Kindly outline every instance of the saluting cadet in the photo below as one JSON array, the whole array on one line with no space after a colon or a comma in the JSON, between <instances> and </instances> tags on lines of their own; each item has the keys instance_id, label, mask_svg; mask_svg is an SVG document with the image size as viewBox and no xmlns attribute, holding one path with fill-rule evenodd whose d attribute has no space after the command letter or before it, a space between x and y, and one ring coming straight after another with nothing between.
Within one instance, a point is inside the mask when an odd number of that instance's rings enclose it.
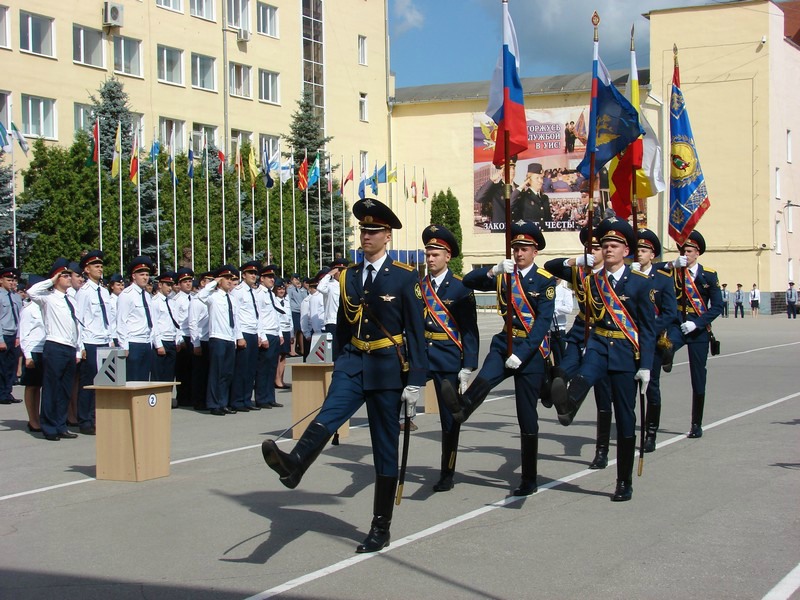
<instances>
[{"instance_id":1,"label":"saluting cadet","mask_svg":"<svg viewBox=\"0 0 800 600\"><path fill-rule=\"evenodd\" d=\"M699 231L694 230L681 248L682 254L673 261L673 276L678 307L678 320L669 330L669 338L675 352L686 344L688 353L692 388L692 412L689 438L701 438L703 433L702 426L706 388L707 371L706 366L709 349L709 332L712 321L721 313L721 297L719 280L716 271L706 268L698 262L699 256L705 252L706 246L705 240ZM684 310L684 295L687 301Z\"/></svg>"},{"instance_id":2,"label":"saluting cadet","mask_svg":"<svg viewBox=\"0 0 800 600\"><path fill-rule=\"evenodd\" d=\"M79 268L87 275L85 284L78 291L75 298L77 319L80 324L82 360L79 372L79 391L77 409L77 416L81 434L91 435L95 434L95 392L85 388L93 384L98 370L97 349L113 346L113 332L111 326L111 320L114 315L110 305L110 294L101 284L103 273L103 251L93 249L81 258Z\"/></svg>"},{"instance_id":3,"label":"saluting cadet","mask_svg":"<svg viewBox=\"0 0 800 600\"><path fill-rule=\"evenodd\" d=\"M325 332L330 333L333 340L333 348L336 348L335 337L338 309L340 301L340 286L339 281L341 273L348 265L348 261L343 258L335 258L330 265L330 270L318 279L317 289L324 299L324 314ZM334 361L337 356L333 356Z\"/></svg>"},{"instance_id":4,"label":"saluting cadet","mask_svg":"<svg viewBox=\"0 0 800 600\"><path fill-rule=\"evenodd\" d=\"M214 280L208 283L197 295L196 299L207 305L209 316L209 372L206 405L211 415L220 416L237 413L229 405L230 401L237 346L243 348L244 346L230 293L238 283L239 275L237 268L227 264L216 270Z\"/></svg>"},{"instance_id":5,"label":"saluting cadet","mask_svg":"<svg viewBox=\"0 0 800 600\"><path fill-rule=\"evenodd\" d=\"M604 255L603 269L588 276L588 285L584 283L589 299L590 321L594 326L587 344L583 361L577 375L570 380L568 391L568 402L563 405L556 403L559 420L563 426L570 424L592 386L607 376L610 384L617 430L617 482L612 501L626 501L632 499L632 476L635 448L635 406L637 381L641 383L643 394L647 389L656 341L654 304L652 300L650 279L645 275L625 265L624 259L636 245L636 235L627 221L612 217L601 222L597 228Z\"/></svg>"},{"instance_id":6,"label":"saluting cadet","mask_svg":"<svg viewBox=\"0 0 800 600\"><path fill-rule=\"evenodd\" d=\"M192 406L192 344L189 323L189 310L192 299L191 295L194 273L189 267L182 267L177 270L175 293L170 302L175 319L179 325L182 341L181 348L177 351L175 369L175 379L179 384L176 390L176 400L178 406Z\"/></svg>"},{"instance_id":7,"label":"saluting cadet","mask_svg":"<svg viewBox=\"0 0 800 600\"><path fill-rule=\"evenodd\" d=\"M79 436L67 430L67 412L76 372L76 366L82 357L79 348L79 327L73 303L66 293L70 289L72 273L69 269L69 261L64 258L57 258L49 272L48 279L34 285L28 291L29 298L41 308L46 332L46 340L43 351L44 372L40 420L43 436L50 441L58 441L62 439L72 439Z\"/></svg>"},{"instance_id":8,"label":"saluting cadet","mask_svg":"<svg viewBox=\"0 0 800 600\"><path fill-rule=\"evenodd\" d=\"M152 260L145 256L137 256L128 266L128 273L132 283L119 296L117 304L117 334L120 347L124 350L127 358L127 381L149 381L154 357L153 347L160 348L162 344L151 306L151 296L146 289L153 266Z\"/></svg>"},{"instance_id":9,"label":"saluting cadet","mask_svg":"<svg viewBox=\"0 0 800 600\"><path fill-rule=\"evenodd\" d=\"M209 355L209 326L208 307L195 296L190 305L189 314L189 324L192 347L192 401L195 411L205 411L208 379ZM200 291L213 280L213 273L209 271L200 274L198 280L198 287Z\"/></svg>"},{"instance_id":10,"label":"saluting cadet","mask_svg":"<svg viewBox=\"0 0 800 600\"><path fill-rule=\"evenodd\" d=\"M156 355L153 365L152 377L154 381L164 381L169 382L175 380L175 368L177 353L183 342L182 333L170 300L174 290L176 274L170 271L160 274L157 280L157 287L158 291L153 297L151 301L156 330L160 333L161 347L156 348Z\"/></svg>"},{"instance_id":11,"label":"saluting cadet","mask_svg":"<svg viewBox=\"0 0 800 600\"><path fill-rule=\"evenodd\" d=\"M438 401L442 432L440 478L433 488L437 493L453 489L453 483L460 430L460 424L455 421L442 399L441 383L445 378L462 392L466 391L471 374L478 364L479 336L474 293L465 287L460 276L455 275L449 268L450 259L459 256L460 248L457 239L448 229L439 225L430 225L423 230L422 238L425 249L428 274L420 283L425 309L425 330L429 367L428 377L433 379Z\"/></svg>"},{"instance_id":12,"label":"saluting cadet","mask_svg":"<svg viewBox=\"0 0 800 600\"><path fill-rule=\"evenodd\" d=\"M20 297L14 290L19 277L19 270L13 267L4 267L0 272L0 325L2 329L2 335L0 339L0 404L8 404L21 402L12 395L13 386L16 376L19 339L19 318L22 305Z\"/></svg>"},{"instance_id":13,"label":"saluting cadet","mask_svg":"<svg viewBox=\"0 0 800 600\"><path fill-rule=\"evenodd\" d=\"M109 301L108 305L109 311L110 328L112 333L112 338L115 346L119 345L116 327L117 323L117 308L119 296L125 288L124 281L121 274L115 272L108 280Z\"/></svg>"},{"instance_id":14,"label":"saluting cadet","mask_svg":"<svg viewBox=\"0 0 800 600\"><path fill-rule=\"evenodd\" d=\"M511 224L511 247L513 259L504 259L494 267L473 270L464 277L463 284L468 288L484 291L496 290L500 314L505 317L508 310L512 310L512 349L508 353L506 327L493 337L489 352L476 378L462 395L458 396L449 381L442 382L443 400L450 409L456 422L463 424L482 402L493 388L510 376L514 377L517 416L521 434L521 482L512 494L516 496L527 496L537 492L538 422L537 403L540 395L545 369L545 360L550 354L548 332L553 318L556 280L550 273L534 264L535 258L545 246L545 239L536 223L521 220ZM502 275L509 275L513 307L507 307L506 278Z\"/></svg>"},{"instance_id":15,"label":"saluting cadet","mask_svg":"<svg viewBox=\"0 0 800 600\"><path fill-rule=\"evenodd\" d=\"M355 552L376 552L389 545L395 492L398 480L398 464L399 416L401 401L406 401L410 409L417 401L428 370L424 333L423 307L417 274L411 266L392 261L385 249L392 238L392 230L402 228L401 222L389 207L374 199L366 198L355 203L352 210L360 225L360 241L365 260L343 272L336 339L340 347L327 396L317 417L311 422L290 454L281 451L273 440L265 440L261 447L266 463L279 474L281 482L288 488L296 488L305 472L318 456L333 433L366 402L367 406L376 476L372 523L368 536Z\"/></svg>"},{"instance_id":16,"label":"saluting cadet","mask_svg":"<svg viewBox=\"0 0 800 600\"><path fill-rule=\"evenodd\" d=\"M251 403L255 384L259 352L259 340L258 331L260 315L256 293L261 265L258 261L251 261L240 266L241 281L230 294L234 304L234 311L238 318L241 336L244 341L244 347L239 349L236 353L231 407L238 411L246 412L261 409Z\"/></svg>"},{"instance_id":17,"label":"saluting cadet","mask_svg":"<svg viewBox=\"0 0 800 600\"><path fill-rule=\"evenodd\" d=\"M669 328L678 325L674 283L670 272L656 268L652 261L661 254L661 243L654 232L646 228L640 228L637 233L637 262L631 267L650 277L652 288L651 295L655 308L655 323L657 335L657 346L650 372L650 380L646 391L647 401L644 452L653 452L656 447L656 437L660 422L661 407L660 376L662 363L671 365L673 353L668 334Z\"/></svg>"},{"instance_id":18,"label":"saluting cadet","mask_svg":"<svg viewBox=\"0 0 800 600\"><path fill-rule=\"evenodd\" d=\"M270 264L262 267L260 274L261 284L258 290L257 299L259 299L259 349L255 388L255 407L268 409L284 407L282 403L277 402L275 392L275 380L278 362L278 355L282 338L278 318L282 310L277 307L273 290L278 269L276 265Z\"/></svg>"},{"instance_id":19,"label":"saluting cadet","mask_svg":"<svg viewBox=\"0 0 800 600\"><path fill-rule=\"evenodd\" d=\"M588 244L588 227L584 226L581 230L579 236L582 246L586 247L586 253L573 258L556 258L545 263L545 270L566 281L574 291L579 308L572 327L564 338L564 349L561 359L553 372L549 397L541 399L544 407L552 407L554 394L557 402L564 402L566 395L566 382L577 373L582 361L586 344L586 324L584 312L586 305L586 295L584 284L587 275L603 269L603 251L595 228L593 228L592 241ZM603 378L594 383L594 396L597 410L595 455L588 468L593 470L607 468L608 462L613 403L609 378Z\"/></svg>"},{"instance_id":20,"label":"saluting cadet","mask_svg":"<svg viewBox=\"0 0 800 600\"><path fill-rule=\"evenodd\" d=\"M42 356L46 339L46 332L40 306L34 302L28 300L23 303L23 307L20 317L20 348L23 353L24 363L21 385L25 386L24 395L24 400L28 418L27 428L30 433L42 432L40 421L40 409L41 391L43 371ZM44 280L41 276L31 275L29 279L29 287Z\"/></svg>"}]
</instances>

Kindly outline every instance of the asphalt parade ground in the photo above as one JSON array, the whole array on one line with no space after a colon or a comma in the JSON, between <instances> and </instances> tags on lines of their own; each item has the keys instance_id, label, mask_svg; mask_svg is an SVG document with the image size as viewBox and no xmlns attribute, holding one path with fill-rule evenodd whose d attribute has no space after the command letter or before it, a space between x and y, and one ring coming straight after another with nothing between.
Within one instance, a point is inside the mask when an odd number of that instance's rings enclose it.
<instances>
[{"instance_id":1,"label":"asphalt parade ground","mask_svg":"<svg viewBox=\"0 0 800 600\"><path fill-rule=\"evenodd\" d=\"M632 502L612 503L616 462L597 472L586 469L594 453L595 409L590 395L571 427L559 426L554 410L540 407L539 492L525 499L507 496L519 481L519 434L513 401L513 379L502 383L462 429L454 490L434 494L440 459L438 415L418 414L411 444L404 498L394 513L391 545L379 554L357 555L353 551L366 535L372 515L373 469L365 410L352 418L350 436L323 452L296 490L286 490L261 459L260 443L290 426L292 391L278 392L285 408L219 417L173 409L170 477L134 483L95 480L95 438L88 436L52 443L27 432L24 405L0 405L0 599L233 599L256 598L330 599L711 598L800 598L800 323L779 315L748 318L716 320L714 327L723 354L710 359L703 439L688 440L691 392L685 348L676 354L673 372L662 376L663 412L656 453L646 454L642 477L634 476ZM501 322L495 314L480 314L482 352Z\"/></svg>"}]
</instances>

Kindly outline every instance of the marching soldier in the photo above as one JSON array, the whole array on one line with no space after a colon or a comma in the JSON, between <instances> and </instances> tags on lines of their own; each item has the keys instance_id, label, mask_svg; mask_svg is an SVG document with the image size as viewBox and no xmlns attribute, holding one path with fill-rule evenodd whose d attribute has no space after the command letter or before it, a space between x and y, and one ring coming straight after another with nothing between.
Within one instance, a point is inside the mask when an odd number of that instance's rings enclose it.
<instances>
[{"instance_id":1,"label":"marching soldier","mask_svg":"<svg viewBox=\"0 0 800 600\"><path fill-rule=\"evenodd\" d=\"M369 534L355 552L376 552L388 546L396 486L398 482L398 462L399 416L401 401L405 401L412 410L425 383L428 364L425 346L422 299L417 275L412 267L392 261L385 248L392 238L392 230L402 228L401 222L389 207L374 199L366 198L354 203L353 212L360 225L360 242L365 256L362 262L345 270L340 279L341 291L337 335L339 354L334 364L333 379L321 410L290 453L282 452L272 440L263 441L262 450L265 461L280 477L281 482L288 488L295 488L334 432L366 401L368 411L376 477L373 518Z\"/></svg>"},{"instance_id":2,"label":"marching soldier","mask_svg":"<svg viewBox=\"0 0 800 600\"><path fill-rule=\"evenodd\" d=\"M635 406L637 380L645 394L649 380L655 344L655 312L651 298L651 284L647 276L625 265L624 259L636 245L636 236L631 226L625 221L613 217L600 222L597 233L602 246L604 257L603 269L588 276L588 284L584 283L589 298L590 322L594 324L578 374L569 381L567 402L562 405L556 403L559 421L565 426L570 424L592 386L603 378L608 378L611 390L617 429L617 482L612 501L629 501L632 497L632 476L635 448Z\"/></svg>"},{"instance_id":3,"label":"marching soldier","mask_svg":"<svg viewBox=\"0 0 800 600\"><path fill-rule=\"evenodd\" d=\"M127 381L149 381L154 355L153 347L160 348L162 344L151 306L151 295L146 291L153 265L152 259L145 256L137 256L128 266L128 271L132 284L123 290L118 299L117 306L117 334L120 346L125 352L127 359Z\"/></svg>"},{"instance_id":4,"label":"marching soldier","mask_svg":"<svg viewBox=\"0 0 800 600\"><path fill-rule=\"evenodd\" d=\"M660 423L661 404L660 375L662 364L671 365L673 353L668 336L668 329L677 324L677 308L674 285L671 273L654 267L653 260L661 254L661 243L654 232L646 228L640 228L637 233L637 262L632 267L648 276L652 284L651 298L655 307L655 323L657 336L657 346L650 372L650 381L646 390L647 401L644 452L655 451L657 431Z\"/></svg>"},{"instance_id":5,"label":"marching soldier","mask_svg":"<svg viewBox=\"0 0 800 600\"><path fill-rule=\"evenodd\" d=\"M463 393L467 388L471 374L478 364L479 336L474 293L463 285L462 278L449 271L449 261L459 255L459 245L454 235L443 226L431 225L422 232L422 238L425 249L428 274L421 282L422 297L425 304L425 330L429 367L429 377L433 379L438 401L442 431L442 450L440 478L433 488L437 493L453 489L453 481L460 429L460 424L456 422L442 400L441 383L446 379Z\"/></svg>"},{"instance_id":6,"label":"marching soldier","mask_svg":"<svg viewBox=\"0 0 800 600\"><path fill-rule=\"evenodd\" d=\"M675 352L686 344L688 353L692 387L692 412L689 438L702 438L702 422L705 399L707 372L706 366L709 349L709 332L713 321L721 312L721 296L719 280L716 271L704 267L698 262L699 256L705 252L706 244L701 233L694 229L681 249L683 254L675 259L672 264L675 268L673 274L678 310L678 321L671 326L668 335ZM684 295L686 309L684 310Z\"/></svg>"},{"instance_id":7,"label":"marching soldier","mask_svg":"<svg viewBox=\"0 0 800 600\"><path fill-rule=\"evenodd\" d=\"M508 356L506 328L493 337L489 352L477 377L462 395L457 395L453 386L445 380L442 384L443 400L451 411L456 422L463 423L480 405L493 388L510 376L514 376L517 415L521 433L521 483L512 493L516 496L527 496L537 492L538 419L537 406L545 370L545 361L550 352L547 334L553 317L556 279L547 271L537 267L534 261L539 251L545 248L545 239L537 225L526 221L517 221L511 225L511 248L514 259L504 259L494 267L473 270L464 277L463 284L469 288L484 291L496 290L501 314L505 316L507 310L513 310L513 345ZM504 274L510 275L513 307L506 306L506 286Z\"/></svg>"}]
</instances>

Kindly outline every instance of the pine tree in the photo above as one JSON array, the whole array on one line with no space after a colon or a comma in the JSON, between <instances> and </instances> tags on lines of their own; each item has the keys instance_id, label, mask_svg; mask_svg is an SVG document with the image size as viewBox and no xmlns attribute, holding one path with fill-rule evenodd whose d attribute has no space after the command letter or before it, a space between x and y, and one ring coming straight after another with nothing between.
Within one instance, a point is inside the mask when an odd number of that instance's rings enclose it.
<instances>
[{"instance_id":1,"label":"pine tree","mask_svg":"<svg viewBox=\"0 0 800 600\"><path fill-rule=\"evenodd\" d=\"M434 195L431 201L431 223L442 225L453 233L463 251L462 241L463 237L460 222L460 211L457 198L453 194L449 187L446 192L440 192ZM463 256L459 256L450 260L449 268L456 274L461 275L463 270Z\"/></svg>"}]
</instances>

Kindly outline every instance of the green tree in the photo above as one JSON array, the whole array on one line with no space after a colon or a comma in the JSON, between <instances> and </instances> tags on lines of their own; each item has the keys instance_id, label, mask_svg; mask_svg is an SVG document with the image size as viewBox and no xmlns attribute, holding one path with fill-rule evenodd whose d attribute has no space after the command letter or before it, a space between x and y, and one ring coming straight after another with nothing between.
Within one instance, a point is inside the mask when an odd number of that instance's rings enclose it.
<instances>
[{"instance_id":1,"label":"green tree","mask_svg":"<svg viewBox=\"0 0 800 600\"><path fill-rule=\"evenodd\" d=\"M441 225L445 227L453 233L463 251L462 241L463 237L460 222L460 212L458 200L453 194L449 187L446 192L440 192L434 195L431 201L431 215L430 219L431 223ZM461 275L463 270L463 260L462 255L452 259L450 263L450 269L455 273Z\"/></svg>"}]
</instances>

